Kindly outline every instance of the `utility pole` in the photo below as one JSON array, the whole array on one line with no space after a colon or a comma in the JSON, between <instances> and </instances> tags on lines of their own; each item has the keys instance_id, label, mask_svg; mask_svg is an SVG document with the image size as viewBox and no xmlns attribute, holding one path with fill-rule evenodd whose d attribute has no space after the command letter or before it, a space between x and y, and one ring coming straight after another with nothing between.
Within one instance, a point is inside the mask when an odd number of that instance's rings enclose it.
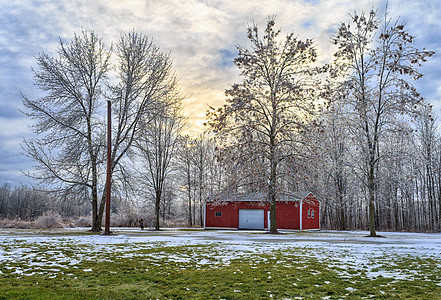
<instances>
[{"instance_id":1,"label":"utility pole","mask_svg":"<svg viewBox=\"0 0 441 300\"><path fill-rule=\"evenodd\" d=\"M104 235L110 235L110 208L111 186L111 100L108 100L107 103L107 165L106 188L106 209L105 224L105 228Z\"/></svg>"}]
</instances>

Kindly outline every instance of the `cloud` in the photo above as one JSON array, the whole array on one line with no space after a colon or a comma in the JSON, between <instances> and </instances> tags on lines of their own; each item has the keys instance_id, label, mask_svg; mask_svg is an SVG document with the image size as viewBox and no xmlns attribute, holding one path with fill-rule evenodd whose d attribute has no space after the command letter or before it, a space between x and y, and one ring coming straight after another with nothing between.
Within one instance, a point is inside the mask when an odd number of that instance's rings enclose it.
<instances>
[{"instance_id":1,"label":"cloud","mask_svg":"<svg viewBox=\"0 0 441 300\"><path fill-rule=\"evenodd\" d=\"M33 163L22 154L22 149L20 144L22 141L23 137L30 135L28 127L31 123L30 120L22 116L18 117L12 117L10 116L4 117L0 116L0 185L7 182L17 184L28 180L23 176L21 171L31 170Z\"/></svg>"}]
</instances>

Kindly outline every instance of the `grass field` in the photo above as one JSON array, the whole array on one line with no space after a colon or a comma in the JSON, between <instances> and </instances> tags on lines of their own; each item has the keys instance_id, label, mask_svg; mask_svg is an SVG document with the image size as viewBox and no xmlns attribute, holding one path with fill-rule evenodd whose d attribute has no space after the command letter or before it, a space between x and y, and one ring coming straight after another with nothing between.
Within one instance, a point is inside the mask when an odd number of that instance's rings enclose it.
<instances>
[{"instance_id":1,"label":"grass field","mask_svg":"<svg viewBox=\"0 0 441 300\"><path fill-rule=\"evenodd\" d=\"M287 299L359 299L363 298L422 299L441 299L441 235L383 233L387 238L380 239L366 238L363 232L302 232L270 235L259 232L173 231L150 232L130 229L116 231L114 236L91 235L83 229L66 229L55 231L0 231L0 299L217 299L257 299L264 298Z\"/></svg>"}]
</instances>

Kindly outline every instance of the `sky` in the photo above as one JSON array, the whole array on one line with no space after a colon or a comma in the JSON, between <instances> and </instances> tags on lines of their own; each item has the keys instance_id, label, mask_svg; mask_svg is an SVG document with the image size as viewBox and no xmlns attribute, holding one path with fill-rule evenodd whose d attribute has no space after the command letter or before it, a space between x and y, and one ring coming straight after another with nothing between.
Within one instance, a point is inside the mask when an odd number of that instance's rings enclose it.
<instances>
[{"instance_id":1,"label":"sky","mask_svg":"<svg viewBox=\"0 0 441 300\"><path fill-rule=\"evenodd\" d=\"M22 154L21 144L24 138L35 138L29 126L33 123L23 115L22 94L30 98L43 96L34 86L31 67L35 67L35 56L42 52L54 54L60 38L67 41L82 30L94 30L109 45L117 40L121 34L133 30L143 33L153 38L154 43L164 52L170 52L182 92L188 97L184 102L184 112L189 119L189 133L201 133L208 105L219 106L224 103L224 90L240 80L239 72L232 62L237 53L237 45L244 47L249 45L245 35L247 25L254 23L263 28L269 16L276 16L276 27L281 27L283 33L294 32L300 39L313 38L316 42L321 62L329 61L334 50L329 40L339 22L349 21L349 13L369 10L373 7L383 11L387 2L380 0L228 0L92 0L14 0L0 0L0 185L7 183L13 185L26 184L30 181L21 172L32 169L33 162ZM441 119L441 8L437 0L388 0L388 6L391 17L405 21L409 32L416 37L416 47L437 51L437 55L420 69L426 76L415 84L423 96L433 104L436 116Z\"/></svg>"}]
</instances>

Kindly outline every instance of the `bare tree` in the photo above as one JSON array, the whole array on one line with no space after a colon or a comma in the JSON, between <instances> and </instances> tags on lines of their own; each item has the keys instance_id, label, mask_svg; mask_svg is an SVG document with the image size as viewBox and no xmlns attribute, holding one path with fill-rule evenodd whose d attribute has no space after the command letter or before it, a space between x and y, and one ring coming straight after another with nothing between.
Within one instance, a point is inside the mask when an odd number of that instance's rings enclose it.
<instances>
[{"instance_id":1,"label":"bare tree","mask_svg":"<svg viewBox=\"0 0 441 300\"><path fill-rule=\"evenodd\" d=\"M181 99L176 90L170 90L168 104L156 107L155 117L143 126L142 132L136 141L136 145L141 157L142 165L142 169L137 168L141 175L142 181L153 193L155 208L155 230L160 230L160 212L161 204L163 199L165 183L172 170L171 163L177 152L180 139L180 135L184 125L184 119L181 113Z\"/></svg>"},{"instance_id":2,"label":"bare tree","mask_svg":"<svg viewBox=\"0 0 441 300\"><path fill-rule=\"evenodd\" d=\"M380 158L380 145L384 132L391 128L392 121L400 114L412 114L416 106L422 103L422 98L410 81L423 77L416 68L435 52L416 49L413 44L414 38L406 32L404 23L394 22L386 14L380 28L375 11L371 10L368 15L362 14L351 15L353 27L346 23L342 23L333 39L334 44L339 48L335 55L335 64L345 76L345 84L352 88L352 93L347 102L351 108L353 126L360 136L359 150L365 154L364 163L365 182L368 192L369 218L370 236L376 236L375 221L375 190L378 182L376 172Z\"/></svg>"},{"instance_id":3,"label":"bare tree","mask_svg":"<svg viewBox=\"0 0 441 300\"><path fill-rule=\"evenodd\" d=\"M193 201L192 192L194 188L194 166L192 162L192 150L191 152L192 144L192 138L188 135L182 137L182 141L179 153L179 167L180 175L182 183L183 191L185 193L186 203L188 218L187 222L189 227L193 227L193 216L192 212L193 206Z\"/></svg>"},{"instance_id":4,"label":"bare tree","mask_svg":"<svg viewBox=\"0 0 441 300\"><path fill-rule=\"evenodd\" d=\"M236 135L235 146L241 153L242 159L248 156L263 159L267 164L267 171L265 180L270 208L270 232L277 233L276 218L276 200L278 196L279 163L290 154L284 152L284 145L292 141L292 136L308 122L314 109L312 93L311 77L312 71L310 64L316 60L316 51L311 40L302 41L296 38L293 32L288 34L284 41L279 42L281 30L276 30L274 19L270 18L261 38L256 25L248 27L247 36L251 42L251 49L238 47L239 52L238 56L234 61L239 68L244 79L242 83L233 85L226 93L228 97L226 106L209 112L210 124L215 133L228 135L233 143L232 135Z\"/></svg>"},{"instance_id":5,"label":"bare tree","mask_svg":"<svg viewBox=\"0 0 441 300\"><path fill-rule=\"evenodd\" d=\"M192 163L194 167L195 173L195 182L196 184L195 189L197 189L197 195L199 210L199 219L198 223L203 227L203 217L204 206L208 191L207 186L208 185L207 176L209 158L208 156L209 146L209 142L205 135L206 134L200 134L198 137L193 139L193 144L191 148L192 152Z\"/></svg>"},{"instance_id":6,"label":"bare tree","mask_svg":"<svg viewBox=\"0 0 441 300\"><path fill-rule=\"evenodd\" d=\"M439 228L439 217L436 198L437 194L436 184L437 186L437 177L439 178L440 174L435 171L436 167L435 160L436 162L436 150L437 146L436 144L439 138L437 132L437 126L435 118L432 115L432 109L430 105L426 105L422 109L420 116L417 118L416 127L416 135L418 142L417 149L420 155L418 156L420 164L420 172L422 180L422 186L420 190L422 193L422 197L427 204L428 220L429 229L432 230Z\"/></svg>"},{"instance_id":7,"label":"bare tree","mask_svg":"<svg viewBox=\"0 0 441 300\"><path fill-rule=\"evenodd\" d=\"M105 124L103 107L105 99L111 99L117 125L112 129L114 138L112 142L112 173L116 174L114 182L128 184L123 159L128 153L139 130L140 121L163 95L169 83L171 70L168 55L162 54L156 46L144 35L133 32L122 36L116 48L117 60L115 85L111 86L109 79L111 49L107 49L100 38L93 32L88 33L83 31L81 35L75 35L71 42L66 44L61 39L56 58L44 53L37 56L38 69L34 70L35 85L47 95L33 100L23 95L23 102L27 110L25 114L37 121L33 128L38 137L24 141L23 147L27 155L37 162L36 169L30 176L58 191L76 193L89 191L92 207L92 231L100 231L105 202L104 177ZM101 203L97 199L101 189Z\"/></svg>"},{"instance_id":8,"label":"bare tree","mask_svg":"<svg viewBox=\"0 0 441 300\"><path fill-rule=\"evenodd\" d=\"M59 57L53 57L44 53L37 56L38 69L34 71L35 85L48 95L32 100L24 96L22 101L27 109L26 115L38 121L32 128L40 137L33 139L25 140L23 146L26 154L37 162L36 172L29 175L45 184L52 185L56 184L60 188L75 190L90 189L95 219L99 184L98 182L101 174L100 164L102 160L103 140L103 119L99 117L99 108L103 93L103 88L110 66L109 62L110 54L103 44L101 39L93 32L89 33L83 31L81 36L75 35L71 43L65 44L60 38L60 46L57 51Z\"/></svg>"},{"instance_id":9,"label":"bare tree","mask_svg":"<svg viewBox=\"0 0 441 300\"><path fill-rule=\"evenodd\" d=\"M328 216L333 217L328 220L333 223L335 227L341 230L346 230L347 226L347 218L346 207L348 204L347 198L349 183L354 174L351 162L355 157L351 157L350 138L348 126L342 102L337 100L324 112L321 117L322 125L313 136L309 135L306 137L314 143L315 148L309 152L316 155L316 163L308 168L315 170L317 181L313 184L321 186L314 188L316 195L327 201L321 209ZM339 96L344 97L344 94Z\"/></svg>"},{"instance_id":10,"label":"bare tree","mask_svg":"<svg viewBox=\"0 0 441 300\"><path fill-rule=\"evenodd\" d=\"M147 36L133 31L120 37L116 52L119 62L117 72L118 83L111 87L111 97L116 123L113 135L112 147L112 174L116 174L114 182L123 186L125 191L131 191L135 189L126 163L123 163L126 156L131 154L134 141L143 134L143 129L158 118L161 114L161 107L169 105L167 98L177 87L177 81L172 68L172 62L169 54L163 53ZM105 189L103 189L96 227L100 229L105 203Z\"/></svg>"}]
</instances>

